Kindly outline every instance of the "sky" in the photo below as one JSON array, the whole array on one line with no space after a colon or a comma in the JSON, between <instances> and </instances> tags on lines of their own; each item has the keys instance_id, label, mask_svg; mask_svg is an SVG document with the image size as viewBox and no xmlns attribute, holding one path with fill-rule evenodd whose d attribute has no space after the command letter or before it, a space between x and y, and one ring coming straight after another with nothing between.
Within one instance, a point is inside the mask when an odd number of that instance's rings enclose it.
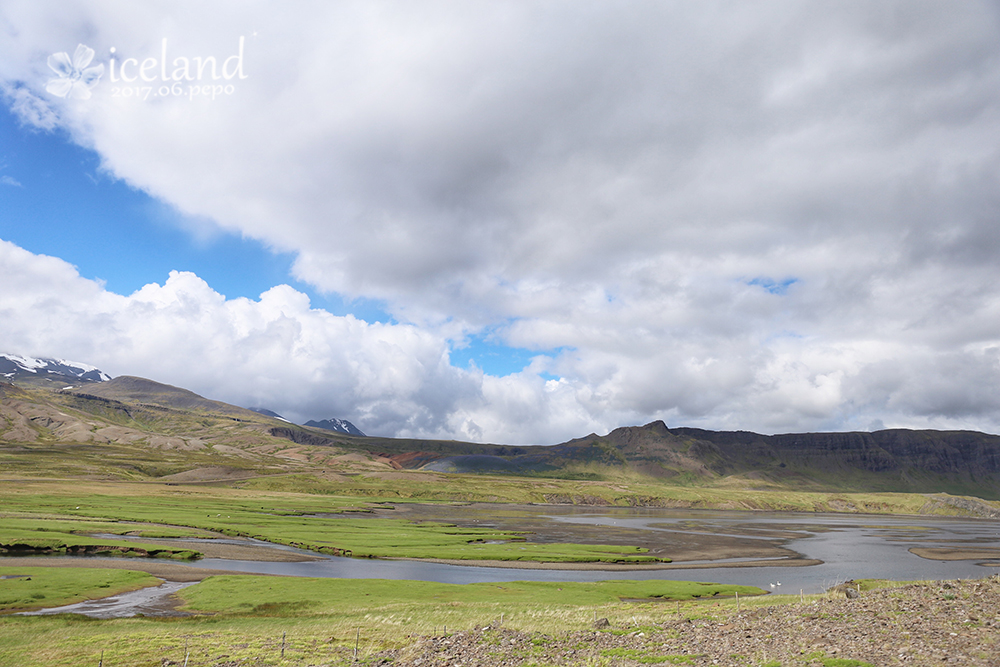
<instances>
[{"instance_id":1,"label":"sky","mask_svg":"<svg viewBox=\"0 0 1000 667\"><path fill-rule=\"evenodd\" d=\"M346 418L370 435L444 438L512 444L546 444L661 419L669 425L770 433L922 428L1000 431L1000 10L994 2L855 1L799 2L544 1L236 1L6 0L0 6L0 352L83 361L114 375L139 375L245 407L266 407L294 420Z\"/></svg>"}]
</instances>

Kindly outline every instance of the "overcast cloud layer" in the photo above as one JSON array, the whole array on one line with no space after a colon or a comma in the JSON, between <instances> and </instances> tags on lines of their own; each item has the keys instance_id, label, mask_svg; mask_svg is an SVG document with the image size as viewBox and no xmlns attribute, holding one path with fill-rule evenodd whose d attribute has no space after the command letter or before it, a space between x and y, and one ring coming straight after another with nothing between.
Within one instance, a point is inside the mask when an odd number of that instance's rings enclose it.
<instances>
[{"instance_id":1,"label":"overcast cloud layer","mask_svg":"<svg viewBox=\"0 0 1000 667\"><path fill-rule=\"evenodd\" d=\"M307 296L280 285L255 300L227 300L194 274L176 273L131 295L111 294L64 263L0 242L0 339L11 352L76 358L114 374L143 374L241 405L263 404L293 418L347 417L370 434L438 436L504 442L551 442L660 418L671 424L771 432L905 427L1000 429L1000 16L993 2L628 2L413 2L381 3L5 2L0 10L0 77L7 102L30 126L67 129L75 141L98 152L107 171L199 220L297 254L294 276L326 291L384 301L398 323L374 324L310 309ZM108 72L85 101L46 94L47 55L87 43L107 66L111 57L159 58L162 37L169 38L170 58L235 54L244 35L244 79L232 78L233 92L213 100L182 97L141 101L113 96ZM540 351L521 373L498 378L450 364L449 350L486 331L502 344Z\"/></svg>"}]
</instances>

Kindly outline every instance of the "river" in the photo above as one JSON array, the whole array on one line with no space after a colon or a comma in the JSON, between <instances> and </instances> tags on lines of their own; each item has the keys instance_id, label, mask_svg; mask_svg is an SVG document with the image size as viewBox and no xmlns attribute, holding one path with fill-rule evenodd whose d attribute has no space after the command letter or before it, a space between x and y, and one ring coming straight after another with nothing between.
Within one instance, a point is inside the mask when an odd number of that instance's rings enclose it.
<instances>
[{"instance_id":1,"label":"river","mask_svg":"<svg viewBox=\"0 0 1000 667\"><path fill-rule=\"evenodd\" d=\"M667 542L679 535L687 539L696 534L729 535L742 540L767 540L823 564L801 567L740 567L739 558L729 559L730 566L691 569L577 570L478 567L413 561L356 559L332 557L310 562L270 562L203 559L196 562L197 567L235 571L311 577L407 579L455 583L522 581L592 581L612 579L668 579L753 585L783 593L817 593L850 579L930 580L984 577L1000 571L1000 560L935 560L919 557L908 550L914 547L1000 549L1000 521L943 517L888 516L843 514L729 512L705 510L664 510L643 508L555 511L550 507L537 507L534 519L576 526L600 535L608 528L623 528L661 536ZM505 520L496 523L510 529Z\"/></svg>"},{"instance_id":2,"label":"river","mask_svg":"<svg viewBox=\"0 0 1000 667\"><path fill-rule=\"evenodd\" d=\"M535 527L546 526L540 535L543 541L572 527L570 534L600 542L608 533L640 535L645 544L663 544L667 550L674 541L690 542L700 536L731 538L736 545L764 539L785 555L773 559L776 564L814 559L823 563L804 566L742 566L740 557L711 561L722 566L698 568L699 561L687 561L685 569L540 569L470 566L417 561L328 557L302 562L249 561L203 558L189 565L197 568L304 577L421 580L460 584L479 582L532 581L578 581L667 579L753 585L779 594L818 593L850 579L937 580L979 578L1000 572L1000 559L940 560L918 557L911 548L1000 549L1000 521L945 517L794 513L737 512L635 508L582 509L539 506L491 514L489 506L480 505L468 508L430 508L448 514L450 521L465 510L464 521L510 530L526 521ZM172 612L163 601L177 584L65 608L42 610L38 614L70 611L104 618L142 613ZM256 541L235 541L287 551L297 550ZM301 551L314 558L315 552ZM337 520L323 516L316 520Z\"/></svg>"}]
</instances>

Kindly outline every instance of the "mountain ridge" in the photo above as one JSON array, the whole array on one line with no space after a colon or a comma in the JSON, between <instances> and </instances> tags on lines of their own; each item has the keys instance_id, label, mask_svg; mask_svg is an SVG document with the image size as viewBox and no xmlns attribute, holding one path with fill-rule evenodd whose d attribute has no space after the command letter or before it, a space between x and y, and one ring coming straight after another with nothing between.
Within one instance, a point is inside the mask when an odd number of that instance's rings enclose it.
<instances>
[{"instance_id":1,"label":"mountain ridge","mask_svg":"<svg viewBox=\"0 0 1000 667\"><path fill-rule=\"evenodd\" d=\"M363 432L350 422L346 420L338 418L332 418L319 421L310 420L305 423L304 426L322 429L357 436L366 436Z\"/></svg>"},{"instance_id":2,"label":"mountain ridge","mask_svg":"<svg viewBox=\"0 0 1000 667\"><path fill-rule=\"evenodd\" d=\"M34 374L28 374L27 384L0 382L0 442L38 446L48 443L81 443L168 446L187 451L201 451L249 460L287 449L284 459L309 461L355 452L377 469L591 480L610 480L624 474L673 485L728 485L732 488L956 493L990 499L1000 498L1000 436L978 432L895 429L867 432L760 434L744 431L712 431L688 427L669 428L663 421L617 428L605 435L592 434L553 445L504 445L428 439L373 437L317 427L322 421L300 426L281 419L204 397L185 389L130 375L63 388L62 382L33 383ZM179 458L171 475L188 465Z\"/></svg>"},{"instance_id":3,"label":"mountain ridge","mask_svg":"<svg viewBox=\"0 0 1000 667\"><path fill-rule=\"evenodd\" d=\"M0 377L9 382L14 381L29 382L43 386L61 383L67 385L102 382L110 380L110 376L91 365L62 359L29 357L7 353L0 353Z\"/></svg>"}]
</instances>

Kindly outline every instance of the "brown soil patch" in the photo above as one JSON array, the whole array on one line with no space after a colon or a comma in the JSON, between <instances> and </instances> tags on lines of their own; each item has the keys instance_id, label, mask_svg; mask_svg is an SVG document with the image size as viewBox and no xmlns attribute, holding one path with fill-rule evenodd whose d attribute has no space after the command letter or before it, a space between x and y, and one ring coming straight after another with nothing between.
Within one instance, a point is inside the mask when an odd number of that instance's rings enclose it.
<instances>
[{"instance_id":1,"label":"brown soil patch","mask_svg":"<svg viewBox=\"0 0 1000 667\"><path fill-rule=\"evenodd\" d=\"M212 467L198 468L158 478L156 481L177 482L194 482L243 479L247 477L248 471L243 469L220 466L214 466Z\"/></svg>"},{"instance_id":2,"label":"brown soil patch","mask_svg":"<svg viewBox=\"0 0 1000 667\"><path fill-rule=\"evenodd\" d=\"M392 472L388 471L384 472L376 472L364 473L362 476L366 478L384 480L430 481L436 481L437 476L432 474L417 472Z\"/></svg>"}]
</instances>

